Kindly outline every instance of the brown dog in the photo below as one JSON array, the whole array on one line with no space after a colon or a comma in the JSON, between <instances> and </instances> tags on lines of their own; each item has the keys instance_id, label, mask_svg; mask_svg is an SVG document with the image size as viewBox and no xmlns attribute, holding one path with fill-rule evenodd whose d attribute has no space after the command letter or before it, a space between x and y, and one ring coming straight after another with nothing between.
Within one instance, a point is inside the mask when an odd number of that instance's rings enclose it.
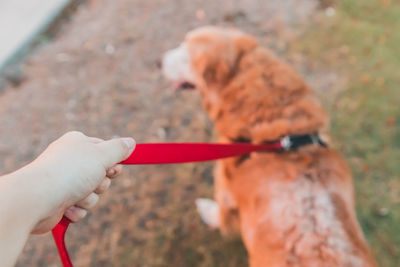
<instances>
[{"instance_id":1,"label":"brown dog","mask_svg":"<svg viewBox=\"0 0 400 267\"><path fill-rule=\"evenodd\" d=\"M268 266L372 266L376 265L367 245L355 214L352 178L348 168L339 155L331 149L316 145L307 145L295 150L279 153L253 153L248 157L234 158L218 161L215 173L215 201L199 198L197 205L203 220L212 227L219 227L224 234L239 230L249 253L251 266L263 267ZM220 142L233 142L244 141L259 143L279 139L285 136L321 133L327 125L327 117L312 92L296 72L267 49L259 46L255 39L237 30L212 27L203 27L189 33L179 47L166 53L163 60L163 75L176 82L177 87L196 88L200 91L203 103L217 129Z\"/></svg>"}]
</instances>

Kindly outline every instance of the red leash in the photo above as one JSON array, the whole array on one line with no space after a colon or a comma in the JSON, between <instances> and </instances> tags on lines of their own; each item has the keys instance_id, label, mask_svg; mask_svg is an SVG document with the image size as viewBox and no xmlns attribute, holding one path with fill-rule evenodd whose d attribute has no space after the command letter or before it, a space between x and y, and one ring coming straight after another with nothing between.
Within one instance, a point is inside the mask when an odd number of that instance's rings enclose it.
<instances>
[{"instance_id":1,"label":"red leash","mask_svg":"<svg viewBox=\"0 0 400 267\"><path fill-rule=\"evenodd\" d=\"M231 144L219 144L197 143L173 143L137 144L133 153L125 160L120 163L126 165L141 164L165 164L182 163L206 161L244 155L254 152L261 151L277 151L291 147L290 140L284 138L280 141L264 144L237 143ZM71 222L65 217L53 228L52 232L62 263L64 267L73 267L65 243L65 234L70 223Z\"/></svg>"},{"instance_id":2,"label":"red leash","mask_svg":"<svg viewBox=\"0 0 400 267\"><path fill-rule=\"evenodd\" d=\"M58 252L62 263L64 267L73 267L73 265L70 259L65 243L65 235L68 227L70 223L69 219L65 217L63 217L59 223L52 229L52 233L54 241L55 241Z\"/></svg>"}]
</instances>

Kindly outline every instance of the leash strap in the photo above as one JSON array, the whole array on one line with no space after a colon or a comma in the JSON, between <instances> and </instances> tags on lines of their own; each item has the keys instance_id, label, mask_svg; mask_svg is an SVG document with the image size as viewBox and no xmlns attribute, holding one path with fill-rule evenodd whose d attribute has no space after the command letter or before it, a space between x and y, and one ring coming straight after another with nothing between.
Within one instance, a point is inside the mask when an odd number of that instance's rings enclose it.
<instances>
[{"instance_id":1,"label":"leash strap","mask_svg":"<svg viewBox=\"0 0 400 267\"><path fill-rule=\"evenodd\" d=\"M258 151L265 151L278 150L282 148L280 142L265 144L251 144L247 143L233 144L220 144L198 143L163 143L141 144L137 144L133 153L125 160L120 163L123 164L168 164L183 163L207 161L230 157L243 155Z\"/></svg>"},{"instance_id":2,"label":"leash strap","mask_svg":"<svg viewBox=\"0 0 400 267\"><path fill-rule=\"evenodd\" d=\"M133 153L125 160L120 163L125 165L146 164L169 164L195 162L207 161L237 156L245 155L253 152L266 151L278 151L295 149L302 145L313 144L323 144L316 133L315 135L299 136L288 136L279 141L262 144L241 143L221 144L197 143L159 143L137 144ZM65 243L65 235L70 223L69 219L63 217L59 223L52 229L52 234L57 247L60 258L64 267L73 267Z\"/></svg>"}]
</instances>

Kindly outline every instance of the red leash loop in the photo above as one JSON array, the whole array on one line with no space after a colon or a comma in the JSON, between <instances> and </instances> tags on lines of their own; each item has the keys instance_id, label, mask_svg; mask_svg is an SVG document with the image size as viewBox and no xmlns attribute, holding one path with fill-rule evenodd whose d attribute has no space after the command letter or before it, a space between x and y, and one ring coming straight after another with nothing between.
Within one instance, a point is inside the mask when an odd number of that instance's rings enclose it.
<instances>
[{"instance_id":1,"label":"red leash loop","mask_svg":"<svg viewBox=\"0 0 400 267\"><path fill-rule=\"evenodd\" d=\"M65 217L63 217L59 223L52 229L52 234L57 247L58 252L62 263L64 267L73 267L72 263L69 256L65 243L65 234L70 223L69 219Z\"/></svg>"},{"instance_id":2,"label":"red leash loop","mask_svg":"<svg viewBox=\"0 0 400 267\"><path fill-rule=\"evenodd\" d=\"M238 143L232 144L220 144L198 143L164 143L142 144L137 144L133 153L125 160L121 164L129 165L138 164L165 164L182 163L206 161L249 154L249 153L259 151L274 151L283 149L281 142L278 141L273 143L261 144ZM62 263L64 267L73 267L65 243L65 234L70 223L70 221L64 216L61 221L53 228L52 232Z\"/></svg>"}]
</instances>

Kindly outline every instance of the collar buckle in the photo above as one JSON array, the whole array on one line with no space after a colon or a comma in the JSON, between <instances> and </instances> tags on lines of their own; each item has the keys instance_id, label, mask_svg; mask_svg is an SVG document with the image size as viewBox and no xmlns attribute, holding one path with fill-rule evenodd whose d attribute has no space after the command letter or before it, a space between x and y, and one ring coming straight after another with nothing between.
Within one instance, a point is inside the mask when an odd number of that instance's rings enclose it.
<instances>
[{"instance_id":1,"label":"collar buckle","mask_svg":"<svg viewBox=\"0 0 400 267\"><path fill-rule=\"evenodd\" d=\"M290 135L283 137L280 141L281 146L283 151L295 150L300 147L312 144L318 146L327 147L326 143L321 140L317 133L313 133L315 134L297 135Z\"/></svg>"},{"instance_id":2,"label":"collar buckle","mask_svg":"<svg viewBox=\"0 0 400 267\"><path fill-rule=\"evenodd\" d=\"M285 136L285 137L281 139L280 144L281 142L281 146L283 150L287 151L291 149L293 145L293 143L290 137L291 136Z\"/></svg>"}]
</instances>

